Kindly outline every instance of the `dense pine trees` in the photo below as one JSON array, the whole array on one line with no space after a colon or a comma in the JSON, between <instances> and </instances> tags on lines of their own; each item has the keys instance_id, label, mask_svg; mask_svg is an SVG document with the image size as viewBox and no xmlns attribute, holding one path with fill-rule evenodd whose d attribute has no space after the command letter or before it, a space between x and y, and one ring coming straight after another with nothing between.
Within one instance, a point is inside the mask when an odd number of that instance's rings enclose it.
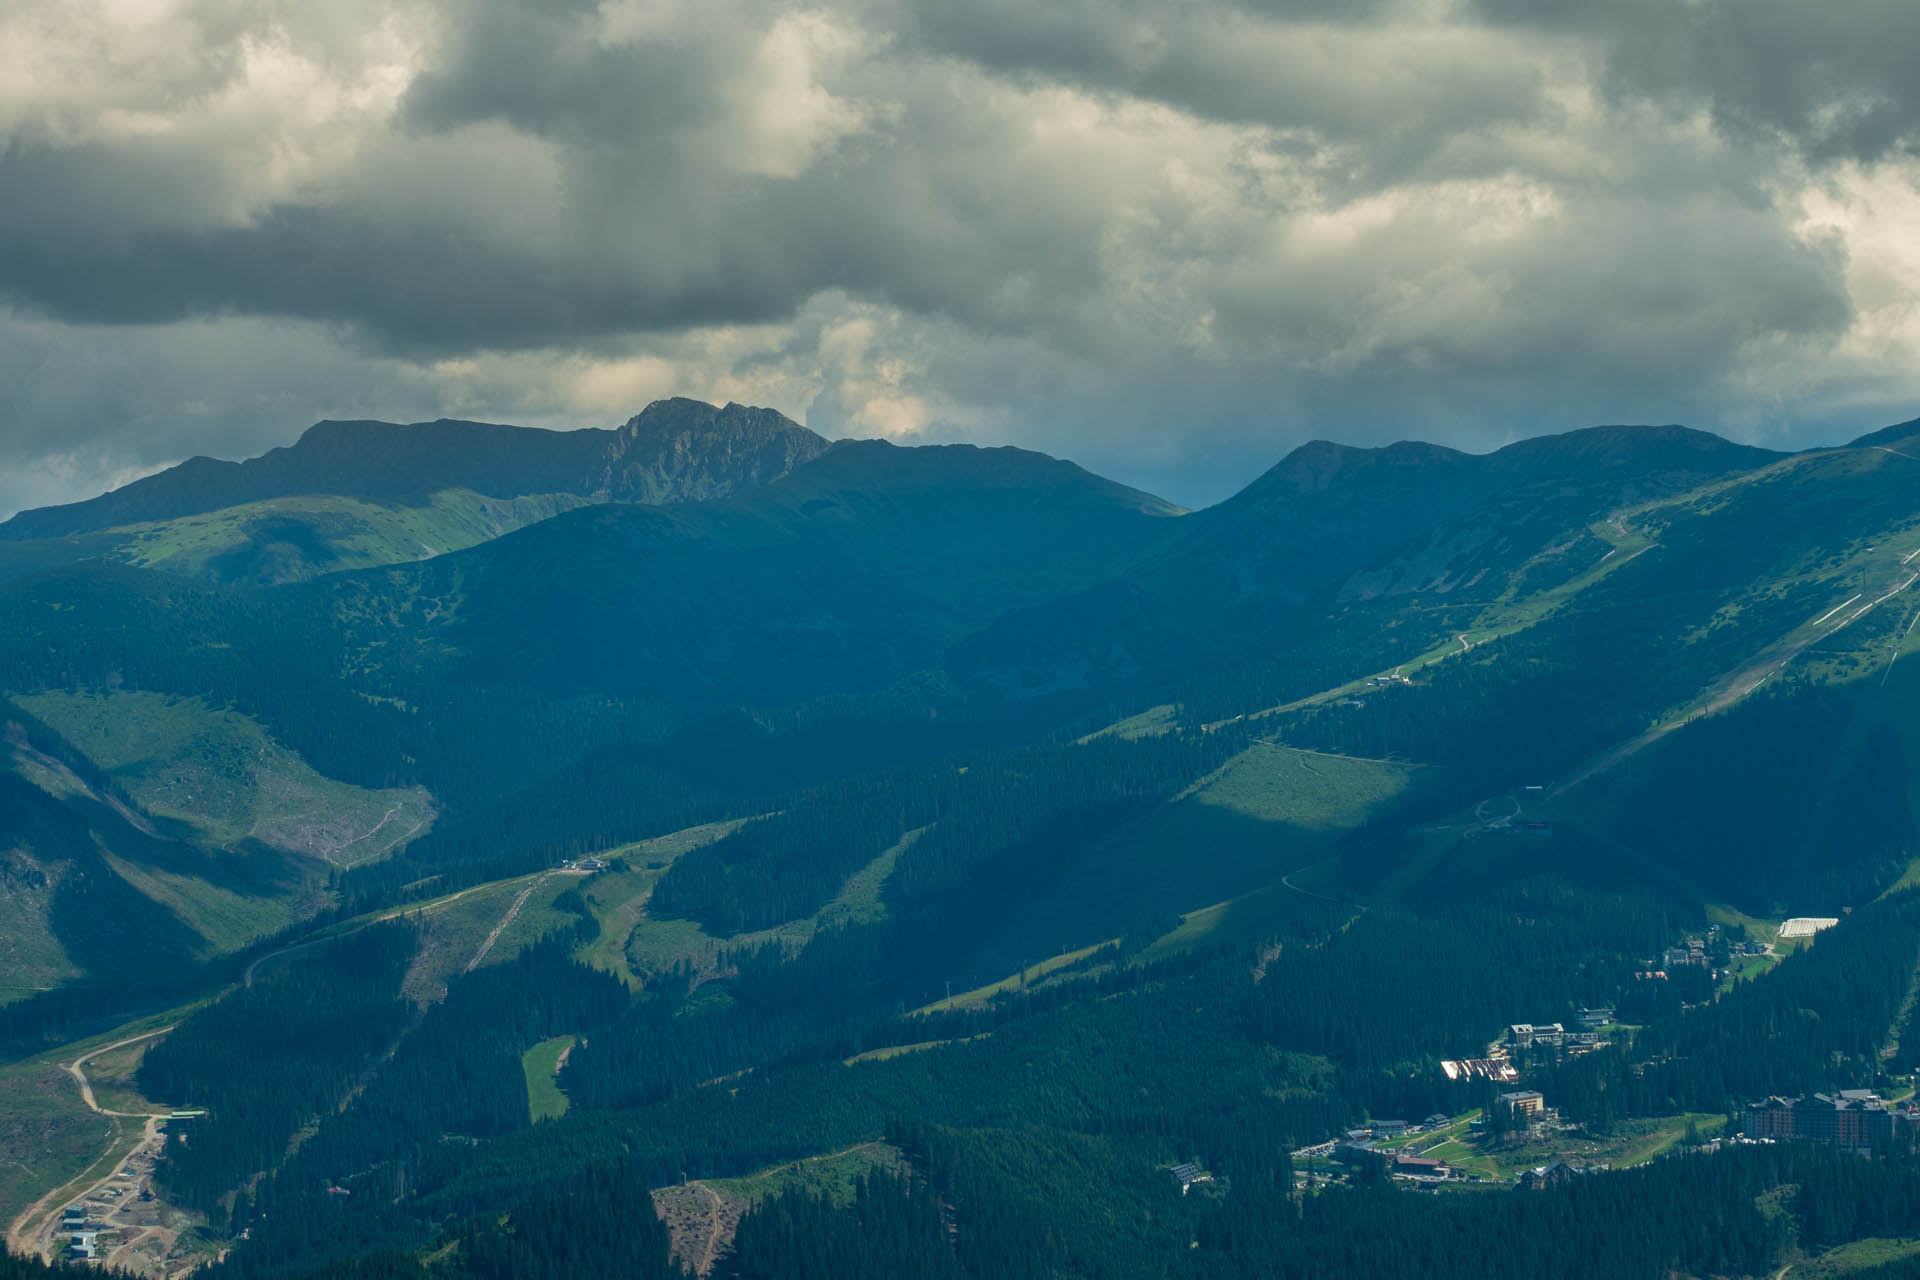
<instances>
[{"instance_id":1,"label":"dense pine trees","mask_svg":"<svg viewBox=\"0 0 1920 1280\"><path fill-rule=\"evenodd\" d=\"M205 1118L176 1125L157 1176L169 1197L204 1211L250 1175L271 1169L284 1157L289 1140L300 1127L332 1110L398 1036L411 1014L398 989L419 938L413 926L391 921L296 956L192 1015L144 1055L136 1078L145 1095L182 1107L207 1109Z\"/></svg>"},{"instance_id":2,"label":"dense pine trees","mask_svg":"<svg viewBox=\"0 0 1920 1280\"><path fill-rule=\"evenodd\" d=\"M799 1190L785 1192L756 1207L739 1225L732 1250L714 1273L723 1280L783 1280L798 1276L833 1277L837 1280L966 1280L950 1244L945 1211L924 1180L872 1174L857 1183L851 1205L841 1208L823 1196Z\"/></svg>"}]
</instances>

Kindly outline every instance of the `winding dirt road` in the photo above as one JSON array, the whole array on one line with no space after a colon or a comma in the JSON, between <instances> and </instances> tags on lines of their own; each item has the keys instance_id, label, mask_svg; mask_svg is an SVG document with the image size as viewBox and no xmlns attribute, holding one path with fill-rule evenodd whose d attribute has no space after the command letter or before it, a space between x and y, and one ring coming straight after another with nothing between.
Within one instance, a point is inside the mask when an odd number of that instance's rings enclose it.
<instances>
[{"instance_id":1,"label":"winding dirt road","mask_svg":"<svg viewBox=\"0 0 1920 1280\"><path fill-rule=\"evenodd\" d=\"M85 1062L103 1054L164 1035L175 1028L171 1025L92 1049L63 1067L76 1082L82 1100L90 1111L109 1118L111 1126L105 1151L78 1176L44 1195L17 1218L9 1230L7 1241L10 1251L21 1254L50 1252L51 1230L55 1214L67 1203L89 1196L112 1183L118 1167L147 1148L157 1149L165 1139L158 1126L168 1113L119 1111L100 1106L85 1072ZM119 1119L143 1119L145 1127L140 1142L117 1159L112 1158L120 1137ZM104 1162L112 1165L105 1176L89 1181Z\"/></svg>"}]
</instances>

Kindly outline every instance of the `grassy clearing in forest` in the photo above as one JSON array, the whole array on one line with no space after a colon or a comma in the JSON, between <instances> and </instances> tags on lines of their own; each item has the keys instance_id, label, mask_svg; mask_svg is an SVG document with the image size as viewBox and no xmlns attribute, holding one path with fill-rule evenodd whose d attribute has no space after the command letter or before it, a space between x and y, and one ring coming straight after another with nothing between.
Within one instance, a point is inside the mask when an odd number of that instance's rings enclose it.
<instances>
[{"instance_id":1,"label":"grassy clearing in forest","mask_svg":"<svg viewBox=\"0 0 1920 1280\"><path fill-rule=\"evenodd\" d=\"M1313 832L1344 831L1358 827L1408 790L1420 766L1313 752L1269 742L1257 742L1227 764L1193 794L1201 803L1221 807L1259 820Z\"/></svg>"},{"instance_id":2,"label":"grassy clearing in forest","mask_svg":"<svg viewBox=\"0 0 1920 1280\"><path fill-rule=\"evenodd\" d=\"M521 1057L527 1086L530 1118L534 1124L563 1116L569 1108L569 1099L559 1086L557 1076L566 1055L577 1041L573 1035L566 1035L544 1041L527 1050Z\"/></svg>"}]
</instances>

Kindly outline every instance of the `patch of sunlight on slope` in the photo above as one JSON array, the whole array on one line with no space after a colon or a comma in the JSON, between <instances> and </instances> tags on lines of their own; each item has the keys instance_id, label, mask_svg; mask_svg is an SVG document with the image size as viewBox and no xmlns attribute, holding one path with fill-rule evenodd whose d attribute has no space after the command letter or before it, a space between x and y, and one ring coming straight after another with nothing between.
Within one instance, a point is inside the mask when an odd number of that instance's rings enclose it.
<instances>
[{"instance_id":1,"label":"patch of sunlight on slope","mask_svg":"<svg viewBox=\"0 0 1920 1280\"><path fill-rule=\"evenodd\" d=\"M1312 752L1261 741L1234 758L1193 794L1194 800L1266 822L1280 823L1307 831L1342 831L1357 828L1406 791L1421 766Z\"/></svg>"},{"instance_id":2,"label":"patch of sunlight on slope","mask_svg":"<svg viewBox=\"0 0 1920 1280\"><path fill-rule=\"evenodd\" d=\"M1340 839L1408 797L1430 771L1427 766L1311 752L1270 742L1257 742L1113 846L1110 868L1114 876L1157 886L1163 902L1183 913L1174 927L1140 954L1140 961L1154 961L1192 946L1263 937L1282 919L1323 908L1332 887L1317 887L1309 870L1334 859Z\"/></svg>"},{"instance_id":3,"label":"patch of sunlight on slope","mask_svg":"<svg viewBox=\"0 0 1920 1280\"><path fill-rule=\"evenodd\" d=\"M1074 968L1095 957L1103 948L1117 947L1124 939L1116 937L1075 950L1064 951L1006 977L970 990L937 1000L910 1012L908 1016L917 1017L933 1013L985 1008L1000 996L1029 990L1044 984L1044 980L1057 973ZM1102 970L1112 966L1102 965Z\"/></svg>"},{"instance_id":4,"label":"patch of sunlight on slope","mask_svg":"<svg viewBox=\"0 0 1920 1280\"><path fill-rule=\"evenodd\" d=\"M429 829L437 810L425 788L365 789L325 777L273 738L254 720L235 711L211 709L201 700L130 690L39 693L16 698L21 706L59 732L107 772L149 813L185 822L210 843L228 848L250 838L273 848L345 867L379 860Z\"/></svg>"},{"instance_id":5,"label":"patch of sunlight on slope","mask_svg":"<svg viewBox=\"0 0 1920 1280\"><path fill-rule=\"evenodd\" d=\"M1178 723L1178 709L1173 703L1158 705L1114 723L1080 739L1084 743L1107 737L1114 737L1128 741L1160 736L1174 731Z\"/></svg>"},{"instance_id":6,"label":"patch of sunlight on slope","mask_svg":"<svg viewBox=\"0 0 1920 1280\"><path fill-rule=\"evenodd\" d=\"M710 936L696 921L673 919L656 919L645 914L645 900L657 875L638 882L628 907L618 918L636 920L623 941L624 969L609 969L633 980L643 981L647 974L662 972L684 962L710 977L722 970L726 952L778 942L790 952L797 951L822 930L876 923L887 918L882 890L900 855L926 828L913 830L847 879L833 899L813 915L766 929L725 937ZM639 873L629 872L625 883L635 885ZM590 906L593 900L592 888L600 883L598 878L587 887Z\"/></svg>"},{"instance_id":7,"label":"patch of sunlight on slope","mask_svg":"<svg viewBox=\"0 0 1920 1280\"><path fill-rule=\"evenodd\" d=\"M131 564L191 577L224 578L222 570L254 550L270 559L275 541L290 542L284 571L270 580L297 580L314 574L414 561L473 546L589 502L568 494L534 495L511 499L492 498L462 488L437 491L421 506L321 495L269 499L203 514L125 527L129 539L121 553Z\"/></svg>"},{"instance_id":8,"label":"patch of sunlight on slope","mask_svg":"<svg viewBox=\"0 0 1920 1280\"><path fill-rule=\"evenodd\" d=\"M310 917L328 905L318 886L294 882L279 893L240 892L203 878L130 862L102 849L101 855L107 866L141 894L162 905L206 940L203 959L236 950L263 936L277 932Z\"/></svg>"},{"instance_id":9,"label":"patch of sunlight on slope","mask_svg":"<svg viewBox=\"0 0 1920 1280\"><path fill-rule=\"evenodd\" d=\"M1868 1237L1839 1246L1800 1264L1787 1273L1794 1280L1844 1276L1862 1272L1870 1274L1877 1269L1920 1255L1920 1240L1879 1237Z\"/></svg>"}]
</instances>

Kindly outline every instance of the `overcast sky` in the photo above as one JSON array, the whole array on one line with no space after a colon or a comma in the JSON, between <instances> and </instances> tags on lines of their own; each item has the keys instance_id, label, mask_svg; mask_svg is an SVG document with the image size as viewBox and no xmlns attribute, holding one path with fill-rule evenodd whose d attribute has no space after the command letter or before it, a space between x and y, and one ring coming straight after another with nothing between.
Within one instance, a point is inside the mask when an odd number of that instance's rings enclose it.
<instances>
[{"instance_id":1,"label":"overcast sky","mask_svg":"<svg viewBox=\"0 0 1920 1280\"><path fill-rule=\"evenodd\" d=\"M1594 423L1680 421L1778 447L1830 442L1920 413L1920 94L1913 86L1920 6L1905 0L1499 0L1365 4L1356 0L830 0L822 5L493 0L15 0L0 7L0 510L74 498L195 453L250 456L326 417L468 417L551 426L609 426L670 393L775 406L825 434L1027 444L1195 505L1223 497L1304 439L1435 439L1471 448Z\"/></svg>"}]
</instances>

